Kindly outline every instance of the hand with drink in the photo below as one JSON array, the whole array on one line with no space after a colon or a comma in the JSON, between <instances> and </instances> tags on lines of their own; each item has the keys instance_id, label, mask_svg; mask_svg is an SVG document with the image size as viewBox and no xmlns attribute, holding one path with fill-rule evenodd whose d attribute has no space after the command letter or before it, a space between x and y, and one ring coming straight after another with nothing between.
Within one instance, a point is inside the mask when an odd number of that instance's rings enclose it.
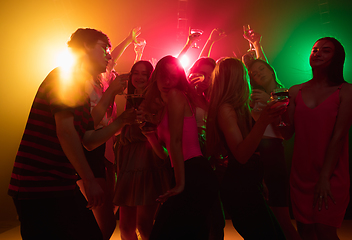
<instances>
[{"instance_id":1,"label":"hand with drink","mask_svg":"<svg viewBox=\"0 0 352 240\"><path fill-rule=\"evenodd\" d=\"M271 95L270 95L264 91L260 89L256 88L254 88L253 90L252 88L251 100L254 101L260 102L265 104L270 99Z\"/></svg>"},{"instance_id":2,"label":"hand with drink","mask_svg":"<svg viewBox=\"0 0 352 240\"><path fill-rule=\"evenodd\" d=\"M142 38L136 38L134 44L134 50L137 56L139 53L140 55L143 54L144 49L146 45L146 40Z\"/></svg>"},{"instance_id":3,"label":"hand with drink","mask_svg":"<svg viewBox=\"0 0 352 240\"><path fill-rule=\"evenodd\" d=\"M126 97L126 99L132 107L136 110L137 110L139 106L142 102L144 99L144 98L143 94L127 94Z\"/></svg>"},{"instance_id":4,"label":"hand with drink","mask_svg":"<svg viewBox=\"0 0 352 240\"><path fill-rule=\"evenodd\" d=\"M136 112L136 117L135 122L140 124L141 126L142 131L155 131L156 129L157 120L156 119L156 115L145 111L142 103L146 97L142 94L138 94L136 90L134 94L128 94L126 95L126 99Z\"/></svg>"},{"instance_id":5,"label":"hand with drink","mask_svg":"<svg viewBox=\"0 0 352 240\"><path fill-rule=\"evenodd\" d=\"M114 80L111 81L109 85L109 89L110 88L113 90L114 94L122 95L127 86L128 77L124 75L118 75L114 73L112 73L114 77Z\"/></svg>"},{"instance_id":6,"label":"hand with drink","mask_svg":"<svg viewBox=\"0 0 352 240\"><path fill-rule=\"evenodd\" d=\"M268 101L267 105L261 110L259 118L256 121L256 123L262 122L264 124L270 124L276 122L279 116L280 117L287 109L287 105L283 104L278 104L278 101L276 100L272 100L274 101Z\"/></svg>"},{"instance_id":7,"label":"hand with drink","mask_svg":"<svg viewBox=\"0 0 352 240\"><path fill-rule=\"evenodd\" d=\"M289 105L289 92L287 88L277 88L276 90L275 88L271 94L270 101L276 103L271 107L275 107L277 108L281 106L285 106L287 108L288 103ZM278 125L279 127L283 127L288 125L288 123L285 123L282 119L281 114L280 117L280 122Z\"/></svg>"},{"instance_id":8,"label":"hand with drink","mask_svg":"<svg viewBox=\"0 0 352 240\"><path fill-rule=\"evenodd\" d=\"M195 32L191 32L191 29L190 31L187 42L189 44L192 46L193 46L196 41L199 41L199 39L202 34L201 34L197 32L193 33Z\"/></svg>"},{"instance_id":9,"label":"hand with drink","mask_svg":"<svg viewBox=\"0 0 352 240\"><path fill-rule=\"evenodd\" d=\"M136 113L135 109L129 108L131 109L127 109L121 113L121 115L117 118L120 118L123 124L125 125L129 125L135 123L136 119Z\"/></svg>"},{"instance_id":10,"label":"hand with drink","mask_svg":"<svg viewBox=\"0 0 352 240\"><path fill-rule=\"evenodd\" d=\"M266 104L270 98L270 95L268 94L264 91L260 89L252 89L251 100L254 104L253 105L253 111L257 111L258 112L262 110L267 104Z\"/></svg>"},{"instance_id":11,"label":"hand with drink","mask_svg":"<svg viewBox=\"0 0 352 240\"><path fill-rule=\"evenodd\" d=\"M139 107L137 111L137 117L139 124L140 122L140 127L142 131L143 134L147 136L148 134L156 132L158 122L156 114L153 114L149 112L145 111L143 105Z\"/></svg>"},{"instance_id":12,"label":"hand with drink","mask_svg":"<svg viewBox=\"0 0 352 240\"><path fill-rule=\"evenodd\" d=\"M199 44L198 46L197 41L201 40L200 39L200 37L203 33L203 30L197 29L190 29L190 34L193 38L194 36L192 47L195 48L199 48Z\"/></svg>"},{"instance_id":13,"label":"hand with drink","mask_svg":"<svg viewBox=\"0 0 352 240\"><path fill-rule=\"evenodd\" d=\"M243 36L249 43L250 48L249 49L248 51L252 51L255 50L255 46L259 44L260 44L262 37L259 33L255 32L254 30L250 28L250 25L246 25L248 26L243 26L243 32L244 32Z\"/></svg>"}]
</instances>

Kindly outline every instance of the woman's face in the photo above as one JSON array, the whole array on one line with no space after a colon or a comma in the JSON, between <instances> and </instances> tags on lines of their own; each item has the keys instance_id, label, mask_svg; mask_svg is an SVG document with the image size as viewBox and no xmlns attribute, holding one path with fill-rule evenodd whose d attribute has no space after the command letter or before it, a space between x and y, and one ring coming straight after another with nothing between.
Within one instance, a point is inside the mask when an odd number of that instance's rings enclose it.
<instances>
[{"instance_id":1,"label":"woman's face","mask_svg":"<svg viewBox=\"0 0 352 240\"><path fill-rule=\"evenodd\" d=\"M274 73L272 72L270 68L267 67L264 63L260 62L256 62L251 66L250 75L250 76L255 83L262 87L264 87L272 83L272 81L275 81L274 77Z\"/></svg>"},{"instance_id":2,"label":"woman's face","mask_svg":"<svg viewBox=\"0 0 352 240\"><path fill-rule=\"evenodd\" d=\"M330 41L326 40L320 40L315 43L312 49L312 51L310 57L310 65L313 69L316 68L324 68L328 66L330 64L333 57L334 56L335 48L334 44Z\"/></svg>"},{"instance_id":3,"label":"woman's face","mask_svg":"<svg viewBox=\"0 0 352 240\"><path fill-rule=\"evenodd\" d=\"M158 88L162 95L166 96L171 89L177 86L179 80L178 69L176 65L172 64L165 64L165 71L163 75L161 72L157 78L157 84Z\"/></svg>"},{"instance_id":4,"label":"woman's face","mask_svg":"<svg viewBox=\"0 0 352 240\"><path fill-rule=\"evenodd\" d=\"M197 73L203 74L204 76L204 80L200 83L198 84L197 89L202 92L206 91L209 87L210 83L210 79L214 68L208 64L203 64L203 65L199 67Z\"/></svg>"},{"instance_id":5,"label":"woman's face","mask_svg":"<svg viewBox=\"0 0 352 240\"><path fill-rule=\"evenodd\" d=\"M132 70L131 75L132 85L138 90L144 90L148 84L148 80L149 80L148 76L148 72L146 67L144 64L140 63L135 66L133 72Z\"/></svg>"}]
</instances>

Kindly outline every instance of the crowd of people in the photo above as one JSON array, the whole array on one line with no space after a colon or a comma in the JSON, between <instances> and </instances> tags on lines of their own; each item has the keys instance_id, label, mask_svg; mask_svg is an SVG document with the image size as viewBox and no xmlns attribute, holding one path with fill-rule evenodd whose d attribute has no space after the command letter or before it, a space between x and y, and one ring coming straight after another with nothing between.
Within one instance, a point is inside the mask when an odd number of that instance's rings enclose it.
<instances>
[{"instance_id":1,"label":"crowd of people","mask_svg":"<svg viewBox=\"0 0 352 240\"><path fill-rule=\"evenodd\" d=\"M227 36L220 28L212 31L198 58L188 71L183 68L179 60L200 37L199 33L190 34L184 47L178 57L165 55L154 66L150 61L142 60L145 44L134 44L136 59L128 75L118 74L114 69L117 60L128 46L137 42L142 29L134 28L120 44L113 48L107 35L97 29L79 28L71 36L68 46L76 56L75 63L68 72L59 67L50 72L38 89L16 157L8 191L14 202L21 225L22 239L109 240L116 229L117 210L121 240L163 240L167 239L224 240L225 217L231 219L233 226L244 239L330 239L338 239L337 229L341 226L349 200L348 131L352 124L352 112L348 109L352 102L352 85L345 81L343 75L345 52L340 42L332 37L320 38L314 45L309 59L313 78L307 82L285 89L267 58L261 45L262 36L249 27L244 27L244 37L252 47L242 58L224 57L217 60L210 57L213 44ZM289 173L285 159L283 141L295 135L292 167ZM115 95L126 95L125 111L117 115ZM290 206L297 224L295 228L291 221ZM278 89L285 97L274 97Z\"/></svg>"}]
</instances>

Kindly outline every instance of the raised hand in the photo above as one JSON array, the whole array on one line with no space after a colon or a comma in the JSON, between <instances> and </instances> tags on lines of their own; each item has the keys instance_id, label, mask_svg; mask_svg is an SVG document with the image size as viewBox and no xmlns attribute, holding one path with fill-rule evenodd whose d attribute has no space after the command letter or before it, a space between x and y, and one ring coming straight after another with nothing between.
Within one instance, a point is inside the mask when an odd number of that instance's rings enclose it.
<instances>
[{"instance_id":1,"label":"raised hand","mask_svg":"<svg viewBox=\"0 0 352 240\"><path fill-rule=\"evenodd\" d=\"M262 38L261 34L260 34L256 32L252 29L251 29L249 25L247 26L243 26L243 33L244 31L243 37L247 40L252 44L254 45L256 44L260 44Z\"/></svg>"},{"instance_id":2,"label":"raised hand","mask_svg":"<svg viewBox=\"0 0 352 240\"><path fill-rule=\"evenodd\" d=\"M225 32L222 30L218 28L214 29L213 29L209 37L210 41L214 41L212 42L218 41L226 37L227 36Z\"/></svg>"},{"instance_id":3,"label":"raised hand","mask_svg":"<svg viewBox=\"0 0 352 240\"><path fill-rule=\"evenodd\" d=\"M129 36L132 41L133 42L137 43L136 39L141 33L141 27L136 27L132 29Z\"/></svg>"},{"instance_id":4,"label":"raised hand","mask_svg":"<svg viewBox=\"0 0 352 240\"><path fill-rule=\"evenodd\" d=\"M137 39L140 40L136 42L138 43L134 43L134 50L137 56L138 54L142 55L145 47L146 45L146 41L143 39Z\"/></svg>"},{"instance_id":5,"label":"raised hand","mask_svg":"<svg viewBox=\"0 0 352 240\"><path fill-rule=\"evenodd\" d=\"M190 33L188 37L187 44L191 45L200 39L200 36L203 34L197 33L192 33L192 34Z\"/></svg>"}]
</instances>

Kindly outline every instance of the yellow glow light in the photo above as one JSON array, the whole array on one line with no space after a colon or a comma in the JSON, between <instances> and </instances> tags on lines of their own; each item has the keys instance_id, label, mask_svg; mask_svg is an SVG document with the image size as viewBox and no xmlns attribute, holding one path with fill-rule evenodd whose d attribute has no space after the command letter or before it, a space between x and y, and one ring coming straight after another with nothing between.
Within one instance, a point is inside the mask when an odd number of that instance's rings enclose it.
<instances>
[{"instance_id":1,"label":"yellow glow light","mask_svg":"<svg viewBox=\"0 0 352 240\"><path fill-rule=\"evenodd\" d=\"M75 59L73 54L69 48L66 48L58 55L57 60L57 65L61 67L63 69L67 70L71 69L71 68L74 64L75 63Z\"/></svg>"}]
</instances>

